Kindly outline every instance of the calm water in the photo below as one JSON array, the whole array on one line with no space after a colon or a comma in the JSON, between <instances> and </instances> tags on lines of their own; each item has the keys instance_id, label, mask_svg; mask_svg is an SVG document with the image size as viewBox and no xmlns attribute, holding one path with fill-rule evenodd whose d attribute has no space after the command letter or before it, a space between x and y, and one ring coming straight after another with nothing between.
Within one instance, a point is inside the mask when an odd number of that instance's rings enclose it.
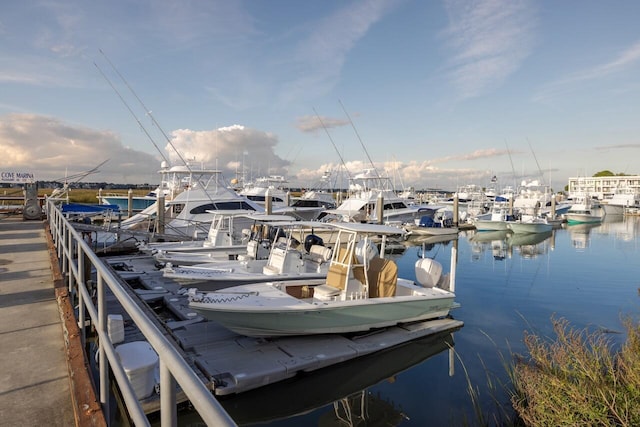
<instances>
[{"instance_id":1,"label":"calm water","mask_svg":"<svg viewBox=\"0 0 640 427\"><path fill-rule=\"evenodd\" d=\"M534 241L492 234L461 233L458 242L456 294L461 307L452 313L455 318L464 321L464 327L454 333L418 341L394 350L312 374L305 378L271 386L222 401L226 408L239 424L260 424L274 426L348 425L337 421L351 419L354 425L450 426L476 423L472 402L467 392L468 380L478 389L484 414L497 413L494 398L509 406L505 392L489 390L487 376L493 381L507 379L501 355L508 357L513 352L524 353L523 331L528 330L547 336L552 336L551 317L567 318L575 328L598 327L613 331L624 331L621 320L625 314L638 318L640 303L640 248L640 218L608 218L603 224L566 226ZM404 277L413 277L413 264L423 251L422 245L399 248L396 260ZM425 256L434 257L449 271L453 242L424 245ZM197 419L185 414L181 419L182 425L199 425ZM611 334L613 342L623 341L624 334ZM455 354L447 350L453 342Z\"/></svg>"}]
</instances>

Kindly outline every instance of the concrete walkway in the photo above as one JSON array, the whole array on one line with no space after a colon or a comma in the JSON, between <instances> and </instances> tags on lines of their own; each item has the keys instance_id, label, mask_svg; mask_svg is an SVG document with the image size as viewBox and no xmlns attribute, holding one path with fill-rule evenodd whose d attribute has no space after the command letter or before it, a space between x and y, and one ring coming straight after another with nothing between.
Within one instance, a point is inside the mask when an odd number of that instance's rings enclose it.
<instances>
[{"instance_id":1,"label":"concrete walkway","mask_svg":"<svg viewBox=\"0 0 640 427\"><path fill-rule=\"evenodd\" d=\"M0 218L0 426L75 426L78 415L75 409L74 383L70 381L69 350L64 331L68 330L62 317L54 281L56 265L53 269L43 221L24 221L21 216Z\"/></svg>"}]
</instances>

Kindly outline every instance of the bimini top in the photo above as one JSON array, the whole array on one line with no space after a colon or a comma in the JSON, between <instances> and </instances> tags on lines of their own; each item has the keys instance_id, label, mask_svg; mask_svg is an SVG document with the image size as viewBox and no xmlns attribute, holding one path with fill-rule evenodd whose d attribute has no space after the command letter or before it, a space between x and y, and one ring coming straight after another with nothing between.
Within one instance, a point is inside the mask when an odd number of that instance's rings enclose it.
<instances>
[{"instance_id":1,"label":"bimini top","mask_svg":"<svg viewBox=\"0 0 640 427\"><path fill-rule=\"evenodd\" d=\"M394 227L382 224L366 223L337 222L336 222L331 223L331 225L338 229L343 230L364 234L372 234L395 235L400 235L405 234L405 230L398 227Z\"/></svg>"}]
</instances>

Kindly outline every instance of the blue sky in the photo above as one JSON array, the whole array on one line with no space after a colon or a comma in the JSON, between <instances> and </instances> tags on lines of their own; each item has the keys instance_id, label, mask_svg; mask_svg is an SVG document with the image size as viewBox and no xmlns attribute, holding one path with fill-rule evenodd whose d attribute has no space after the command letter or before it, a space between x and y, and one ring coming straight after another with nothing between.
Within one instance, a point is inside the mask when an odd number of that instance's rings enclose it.
<instances>
[{"instance_id":1,"label":"blue sky","mask_svg":"<svg viewBox=\"0 0 640 427\"><path fill-rule=\"evenodd\" d=\"M469 183L486 185L494 174L505 185L542 174L544 180L560 190L570 176L589 176L602 169L640 175L640 29L639 1L537 1L515 0L469 1L215 1L39 1L7 0L0 7L0 169L34 171L38 179L59 179L109 161L86 180L129 183L156 182L161 152L174 163L180 163L173 146L182 156L223 170L230 180L244 166L248 178L269 174L286 175L293 184L310 186L325 171L339 167L342 159L351 175L372 163L394 178L398 186L454 188Z\"/></svg>"}]
</instances>

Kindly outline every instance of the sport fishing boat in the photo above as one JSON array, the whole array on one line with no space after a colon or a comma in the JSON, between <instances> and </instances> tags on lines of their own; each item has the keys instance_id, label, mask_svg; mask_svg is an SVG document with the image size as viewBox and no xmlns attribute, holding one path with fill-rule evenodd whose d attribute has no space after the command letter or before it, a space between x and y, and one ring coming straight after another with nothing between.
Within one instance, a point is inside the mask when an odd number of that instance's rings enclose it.
<instances>
[{"instance_id":1,"label":"sport fishing boat","mask_svg":"<svg viewBox=\"0 0 640 427\"><path fill-rule=\"evenodd\" d=\"M382 236L381 248L377 254L385 254L386 236L399 233L397 228L379 224L353 223L333 223L340 230L331 258L326 278L313 280L274 281L236 286L213 292L202 292L195 288L188 289L189 305L191 309L237 333L249 336L278 336L360 332L405 323L447 316L451 309L457 306L453 290L454 284L449 275L442 275L442 265L430 258L422 258L417 261L415 267L417 282L410 279L398 278L398 269L396 263L382 255L367 256L365 248L370 248L369 242L372 236Z\"/></svg>"},{"instance_id":2,"label":"sport fishing boat","mask_svg":"<svg viewBox=\"0 0 640 427\"><path fill-rule=\"evenodd\" d=\"M305 237L297 237L299 232L314 226L319 227L323 225L313 224L302 225L299 221L282 222L262 222L268 227L269 239L260 235L256 240L254 236L248 245L247 256L238 256L237 260L216 261L199 264L175 267L172 263L167 263L163 271L163 276L168 278L199 281L197 287L201 290L219 289L225 285L234 285L278 280L321 279L326 277L332 252L331 248L325 247L322 240L318 236L310 234ZM254 257L252 252L266 244L270 246L268 257ZM331 225L324 225L325 229ZM304 238L304 245L300 244Z\"/></svg>"}]
</instances>

